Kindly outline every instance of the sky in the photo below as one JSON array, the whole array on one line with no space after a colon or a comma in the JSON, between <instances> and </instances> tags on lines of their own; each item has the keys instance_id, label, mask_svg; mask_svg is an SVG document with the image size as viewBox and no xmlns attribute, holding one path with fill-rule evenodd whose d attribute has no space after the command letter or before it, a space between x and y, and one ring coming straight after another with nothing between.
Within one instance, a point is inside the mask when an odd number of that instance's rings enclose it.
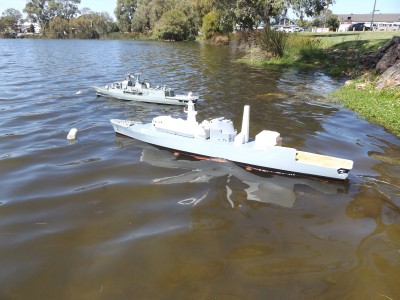
<instances>
[{"instance_id":1,"label":"sky","mask_svg":"<svg viewBox=\"0 0 400 300\"><path fill-rule=\"evenodd\" d=\"M114 17L114 10L116 6L117 0L81 0L81 4L79 6L80 9L87 7L96 12L102 12L104 11L109 13L111 17ZM25 6L27 2L27 0L0 0L0 14L5 10L9 8L14 8L18 10L22 13L23 13L23 9Z\"/></svg>"},{"instance_id":2,"label":"sky","mask_svg":"<svg viewBox=\"0 0 400 300\"><path fill-rule=\"evenodd\" d=\"M375 14L384 13L400 13L400 1L398 0L336 0L336 4L329 6L329 9L335 14L368 14L372 12L374 6L374 2L376 1ZM115 9L117 0L81 0L80 9L87 7L96 12L102 12L104 11L109 13L111 17L114 17L114 9ZM26 4L27 0L0 0L0 14L7 8L14 8L20 11L21 13Z\"/></svg>"},{"instance_id":3,"label":"sky","mask_svg":"<svg viewBox=\"0 0 400 300\"><path fill-rule=\"evenodd\" d=\"M330 6L329 9L335 14L369 14L373 12L374 6L374 2L376 1L375 9L377 14L382 13L400 13L400 0L350 0L352 1L346 0L337 0L335 4Z\"/></svg>"}]
</instances>

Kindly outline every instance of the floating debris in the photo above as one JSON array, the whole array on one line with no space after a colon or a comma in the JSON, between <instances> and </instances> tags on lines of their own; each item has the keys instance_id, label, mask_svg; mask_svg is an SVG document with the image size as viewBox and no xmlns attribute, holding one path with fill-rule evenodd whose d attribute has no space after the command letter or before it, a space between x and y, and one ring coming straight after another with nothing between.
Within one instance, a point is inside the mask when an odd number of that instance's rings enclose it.
<instances>
[{"instance_id":1,"label":"floating debris","mask_svg":"<svg viewBox=\"0 0 400 300\"><path fill-rule=\"evenodd\" d=\"M73 140L76 139L76 135L78 130L76 129L78 128L72 128L69 132L67 136L68 141L69 140Z\"/></svg>"}]
</instances>

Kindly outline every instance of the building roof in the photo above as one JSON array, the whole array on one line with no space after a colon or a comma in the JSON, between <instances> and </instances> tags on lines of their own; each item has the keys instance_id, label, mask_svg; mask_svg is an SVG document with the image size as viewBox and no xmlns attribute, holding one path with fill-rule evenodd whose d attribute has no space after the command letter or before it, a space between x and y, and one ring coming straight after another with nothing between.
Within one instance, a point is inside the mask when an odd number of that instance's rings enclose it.
<instances>
[{"instance_id":1,"label":"building roof","mask_svg":"<svg viewBox=\"0 0 400 300\"><path fill-rule=\"evenodd\" d=\"M372 16L372 14L336 14L342 23L343 22L371 22ZM394 14L389 14L375 13L373 18L374 22L400 22L400 13Z\"/></svg>"}]
</instances>

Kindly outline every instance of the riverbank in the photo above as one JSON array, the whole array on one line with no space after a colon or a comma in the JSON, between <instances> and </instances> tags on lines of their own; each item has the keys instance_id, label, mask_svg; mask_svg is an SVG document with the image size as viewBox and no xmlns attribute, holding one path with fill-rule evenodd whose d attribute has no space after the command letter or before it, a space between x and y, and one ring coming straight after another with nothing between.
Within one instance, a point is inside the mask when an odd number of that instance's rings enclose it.
<instances>
[{"instance_id":1,"label":"riverbank","mask_svg":"<svg viewBox=\"0 0 400 300\"><path fill-rule=\"evenodd\" d=\"M368 63L367 57L375 52L383 45L394 37L397 32L348 32L343 33L306 33L290 35L287 40L283 57L267 57L263 51L256 47L247 49L242 61L267 67L277 66L307 68L321 68L327 73L333 76L344 76L351 80L332 94L347 108L353 110L368 121L382 126L400 137L400 89L396 87L391 89L376 89L376 85L379 75Z\"/></svg>"},{"instance_id":2,"label":"riverbank","mask_svg":"<svg viewBox=\"0 0 400 300\"><path fill-rule=\"evenodd\" d=\"M375 82L366 80L362 78L355 81L352 81L335 91L332 95L336 98L346 107L354 111L368 121L375 124L381 125L393 133L400 137L400 92L393 89L384 89L379 91L375 89Z\"/></svg>"},{"instance_id":3,"label":"riverbank","mask_svg":"<svg viewBox=\"0 0 400 300\"><path fill-rule=\"evenodd\" d=\"M376 64L371 64L371 57L384 45L396 35L392 32L364 32L359 34L341 35L332 35L326 38L327 43L331 43L327 50L330 63L327 68L328 70L334 68L337 63L344 65L348 71L346 75L352 79L346 82L347 83L332 94L346 107L354 111L371 123L380 125L400 137L400 89L398 83L393 85L389 88L380 88L379 84L386 69L379 72L375 69Z\"/></svg>"}]
</instances>

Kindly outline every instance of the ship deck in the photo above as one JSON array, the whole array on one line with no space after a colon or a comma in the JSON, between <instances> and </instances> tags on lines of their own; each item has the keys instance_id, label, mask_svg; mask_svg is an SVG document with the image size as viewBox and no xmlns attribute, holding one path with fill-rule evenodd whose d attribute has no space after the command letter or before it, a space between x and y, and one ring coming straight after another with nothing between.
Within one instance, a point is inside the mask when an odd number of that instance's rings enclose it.
<instances>
[{"instance_id":1,"label":"ship deck","mask_svg":"<svg viewBox=\"0 0 400 300\"><path fill-rule=\"evenodd\" d=\"M352 169L353 162L350 160L329 156L300 151L297 151L296 155L296 159L297 161L311 164L320 165L328 167L342 168L347 169Z\"/></svg>"}]
</instances>

